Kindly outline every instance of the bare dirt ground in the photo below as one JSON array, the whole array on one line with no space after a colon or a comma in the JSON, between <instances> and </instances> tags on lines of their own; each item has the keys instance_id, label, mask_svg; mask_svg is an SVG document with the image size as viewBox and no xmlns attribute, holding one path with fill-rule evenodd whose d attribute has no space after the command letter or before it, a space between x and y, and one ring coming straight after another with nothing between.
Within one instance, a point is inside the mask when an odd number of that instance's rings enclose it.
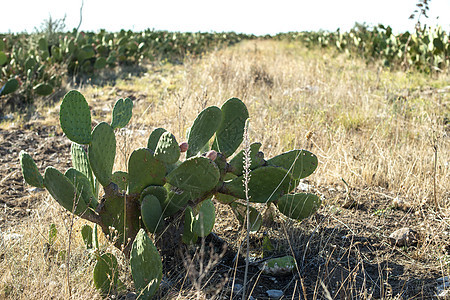
<instances>
[{"instance_id":1,"label":"bare dirt ground","mask_svg":"<svg viewBox=\"0 0 450 300\"><path fill-rule=\"evenodd\" d=\"M327 187L315 187L312 182L307 188L322 195L326 203L314 217L298 225L277 217L258 233L251 236L251 252L256 261L261 260L261 250L268 239L273 247L272 251L264 251L268 257L295 253L299 268L292 274L280 276L264 275L256 263L250 263L249 286L255 299L268 299L266 291L272 289L283 290L286 299L323 298L328 293L334 298L346 299L353 298L387 298L396 296L402 299L421 299L434 297L436 290L436 279L443 276L441 263L433 253L442 256L450 247L450 243L445 235L447 226L445 220L440 220L439 215L419 210L395 208L392 203L394 198L381 189L369 188L355 189L348 191L341 186ZM0 230L5 232L15 225L25 221L43 198L43 193L24 185L18 162L18 153L24 149L33 155L41 172L48 164L63 170L69 167L70 144L54 126L44 126L37 123L28 123L19 128L0 130L0 205ZM228 246L226 252L209 271L201 286L207 297L215 296L219 299L230 299L232 282L242 285L245 265L242 252L237 253L242 240L242 233L230 210L226 206L218 204L218 222L215 228L216 238L208 237L205 241L206 248L204 254L205 266L211 255L210 251L222 253L222 242ZM161 289L161 296L178 294L180 288L190 287L189 279L185 282L185 267L182 260L166 260L167 280L170 284ZM417 242L408 247L398 247L390 244L388 237L391 232L406 225L417 230ZM185 250L194 257L199 255L200 243L197 248ZM428 228L422 228L425 217ZM349 199L353 201L351 207L347 208ZM200 255L194 262L202 260ZM195 274L191 281L195 282Z\"/></svg>"}]
</instances>

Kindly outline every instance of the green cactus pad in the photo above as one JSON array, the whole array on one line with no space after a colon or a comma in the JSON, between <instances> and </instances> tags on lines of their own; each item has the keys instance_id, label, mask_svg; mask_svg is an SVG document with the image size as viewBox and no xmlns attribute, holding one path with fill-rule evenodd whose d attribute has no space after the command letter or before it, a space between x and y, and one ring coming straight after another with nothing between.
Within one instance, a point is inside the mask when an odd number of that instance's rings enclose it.
<instances>
[{"instance_id":1,"label":"green cactus pad","mask_svg":"<svg viewBox=\"0 0 450 300\"><path fill-rule=\"evenodd\" d=\"M88 178L81 172L73 168L69 168L64 174L71 182L77 189L77 193L82 196L81 198L87 205L95 210L98 204L98 200L93 192L92 186Z\"/></svg>"},{"instance_id":2,"label":"green cactus pad","mask_svg":"<svg viewBox=\"0 0 450 300\"><path fill-rule=\"evenodd\" d=\"M157 146L160 138L163 133L167 131L163 128L157 128L153 130L148 139L147 146L147 148L155 152Z\"/></svg>"},{"instance_id":3,"label":"green cactus pad","mask_svg":"<svg viewBox=\"0 0 450 300\"><path fill-rule=\"evenodd\" d=\"M93 239L93 231L92 227L87 224L86 224L82 226L81 231L83 241L87 249L92 249L94 248Z\"/></svg>"},{"instance_id":4,"label":"green cactus pad","mask_svg":"<svg viewBox=\"0 0 450 300\"><path fill-rule=\"evenodd\" d=\"M124 99L126 100L121 99L117 100L113 109L111 127L114 129L118 128L122 128L126 126L130 120L132 116L132 112L133 104L132 100L128 98Z\"/></svg>"},{"instance_id":5,"label":"green cactus pad","mask_svg":"<svg viewBox=\"0 0 450 300\"><path fill-rule=\"evenodd\" d=\"M85 214L89 214L90 211L86 203L77 192L74 186L70 180L60 172L56 169L52 167L47 167L45 171L44 178L44 185L53 198L62 206L69 211L81 216Z\"/></svg>"},{"instance_id":6,"label":"green cactus pad","mask_svg":"<svg viewBox=\"0 0 450 300\"><path fill-rule=\"evenodd\" d=\"M235 152L243 140L243 136L246 122L249 116L248 111L244 103L239 98L231 98L224 103L221 108L222 114L222 120L220 125L216 132L216 138L213 147L213 149L221 153L228 158Z\"/></svg>"},{"instance_id":7,"label":"green cactus pad","mask_svg":"<svg viewBox=\"0 0 450 300\"><path fill-rule=\"evenodd\" d=\"M154 156L158 160L168 164L172 164L177 162L180 156L180 148L176 139L174 135L168 132L164 132L161 136L156 147Z\"/></svg>"},{"instance_id":8,"label":"green cactus pad","mask_svg":"<svg viewBox=\"0 0 450 300\"><path fill-rule=\"evenodd\" d=\"M159 200L155 196L151 195L147 195L142 199L141 208L141 212L142 220L145 226L151 233L155 233L157 230L162 228L163 223L161 206Z\"/></svg>"},{"instance_id":9,"label":"green cactus pad","mask_svg":"<svg viewBox=\"0 0 450 300\"><path fill-rule=\"evenodd\" d=\"M187 191L202 192L210 190L214 188L218 182L220 176L218 168L214 162L205 157L193 157L195 158L190 158L185 161L177 168L167 175L167 182L183 190Z\"/></svg>"},{"instance_id":10,"label":"green cactus pad","mask_svg":"<svg viewBox=\"0 0 450 300\"><path fill-rule=\"evenodd\" d=\"M279 198L283 195L288 193L294 187L291 187L290 182L292 178L284 168L270 166L268 167L260 167L250 172L250 180L248 186L249 190L248 192L251 202L264 203L268 203ZM235 196L241 199L245 199L245 192L243 182L243 176L240 176L229 182L225 182L223 189L224 193Z\"/></svg>"},{"instance_id":11,"label":"green cactus pad","mask_svg":"<svg viewBox=\"0 0 450 300\"><path fill-rule=\"evenodd\" d=\"M262 269L263 273L270 275L285 275L290 273L294 270L296 266L296 262L294 258L295 257L289 256L274 258L268 260L263 264Z\"/></svg>"},{"instance_id":12,"label":"green cactus pad","mask_svg":"<svg viewBox=\"0 0 450 300\"><path fill-rule=\"evenodd\" d=\"M106 67L107 63L107 61L105 57L100 57L98 58L97 58L94 64L94 68L98 70L98 69L102 69Z\"/></svg>"},{"instance_id":13,"label":"green cactus pad","mask_svg":"<svg viewBox=\"0 0 450 300\"><path fill-rule=\"evenodd\" d=\"M252 233L256 232L261 228L262 224L262 216L259 212L258 210L251 206L249 206L249 210L250 230ZM238 202L234 202L229 205L231 207L233 212L238 220L240 224L246 227L246 223L245 222L247 215L246 216L247 210L247 206Z\"/></svg>"},{"instance_id":14,"label":"green cactus pad","mask_svg":"<svg viewBox=\"0 0 450 300\"><path fill-rule=\"evenodd\" d=\"M112 174L111 181L115 183L121 191L125 191L127 190L128 182L128 173L127 173L123 171L117 171Z\"/></svg>"},{"instance_id":15,"label":"green cactus pad","mask_svg":"<svg viewBox=\"0 0 450 300\"><path fill-rule=\"evenodd\" d=\"M166 200L167 196L167 190L162 186L148 186L143 190L141 194L140 201L142 202L143 197L144 197L147 195L152 195L156 197L159 201L161 203L162 203Z\"/></svg>"},{"instance_id":16,"label":"green cactus pad","mask_svg":"<svg viewBox=\"0 0 450 300\"><path fill-rule=\"evenodd\" d=\"M214 198L218 201L223 204L228 204L232 203L237 200L237 198L233 196L220 193L216 193L214 196Z\"/></svg>"},{"instance_id":17,"label":"green cactus pad","mask_svg":"<svg viewBox=\"0 0 450 300\"><path fill-rule=\"evenodd\" d=\"M38 44L39 50L44 51L48 51L48 43L46 39L45 38L41 38L38 40Z\"/></svg>"},{"instance_id":18,"label":"green cactus pad","mask_svg":"<svg viewBox=\"0 0 450 300\"><path fill-rule=\"evenodd\" d=\"M222 114L221 109L215 106L212 106L205 109L198 115L189 131L188 137L188 141L189 147L187 151L187 158L197 155L208 142L212 137L218 128L221 123L222 118Z\"/></svg>"},{"instance_id":19,"label":"green cactus pad","mask_svg":"<svg viewBox=\"0 0 450 300\"><path fill-rule=\"evenodd\" d=\"M23 150L19 153L19 157L23 175L26 182L31 185L35 187L42 188L44 188L43 178L38 169L34 161L30 155L24 151Z\"/></svg>"},{"instance_id":20,"label":"green cactus pad","mask_svg":"<svg viewBox=\"0 0 450 300\"><path fill-rule=\"evenodd\" d=\"M186 245L192 244L196 242L198 238L198 235L193 232L194 221L194 217L192 208L189 206L187 206L185 212L184 225L182 239L183 243L188 244Z\"/></svg>"},{"instance_id":21,"label":"green cactus pad","mask_svg":"<svg viewBox=\"0 0 450 300\"><path fill-rule=\"evenodd\" d=\"M94 286L99 290L105 295L112 294L115 290L117 286L119 273L118 272L118 265L116 257L110 253L105 253L97 257L97 262L94 268L93 272L93 276Z\"/></svg>"},{"instance_id":22,"label":"green cactus pad","mask_svg":"<svg viewBox=\"0 0 450 300\"><path fill-rule=\"evenodd\" d=\"M92 132L92 140L90 146L89 144L88 153L89 161L93 172L98 180L103 186L107 186L111 181L112 172L116 153L116 141L114 132L111 126L105 122L101 122L96 126Z\"/></svg>"},{"instance_id":23,"label":"green cactus pad","mask_svg":"<svg viewBox=\"0 0 450 300\"><path fill-rule=\"evenodd\" d=\"M92 141L91 130L91 116L88 104L82 94L78 91L72 90L67 93L64 97L60 107L60 122L62 130L70 140L79 144L88 144Z\"/></svg>"},{"instance_id":24,"label":"green cactus pad","mask_svg":"<svg viewBox=\"0 0 450 300\"><path fill-rule=\"evenodd\" d=\"M259 152L260 146L261 148L261 143L254 143L250 145L250 151L249 155L251 162L250 166L250 170L252 170L265 164L264 155L262 152ZM229 163L229 164L231 168L231 173L232 173L238 176L242 175L244 171L244 150L242 150L237 154L233 157L233 158Z\"/></svg>"},{"instance_id":25,"label":"green cactus pad","mask_svg":"<svg viewBox=\"0 0 450 300\"><path fill-rule=\"evenodd\" d=\"M0 96L9 94L15 92L19 87L19 82L17 79L13 78L11 80L10 78L0 90Z\"/></svg>"},{"instance_id":26,"label":"green cactus pad","mask_svg":"<svg viewBox=\"0 0 450 300\"><path fill-rule=\"evenodd\" d=\"M267 165L283 167L288 170L293 178L297 180L304 178L310 175L314 172L318 165L318 160L316 156L310 152L306 150L292 150L287 152L286 152L272 158L267 161Z\"/></svg>"},{"instance_id":27,"label":"green cactus pad","mask_svg":"<svg viewBox=\"0 0 450 300\"><path fill-rule=\"evenodd\" d=\"M0 66L3 66L8 60L7 56L2 50L1 48L0 51Z\"/></svg>"},{"instance_id":28,"label":"green cactus pad","mask_svg":"<svg viewBox=\"0 0 450 300\"><path fill-rule=\"evenodd\" d=\"M125 197L122 195L116 195L114 196L107 197L103 203L104 207L101 215L103 223L109 227L113 227L117 232L111 233L109 238L112 242L115 238L118 243L126 244L127 238L124 230L127 230L130 224L130 220L126 220L127 222L127 228L125 228L125 214L124 207ZM132 227L138 228L139 221L137 217L133 222Z\"/></svg>"},{"instance_id":29,"label":"green cactus pad","mask_svg":"<svg viewBox=\"0 0 450 300\"><path fill-rule=\"evenodd\" d=\"M317 195L308 193L298 193L296 194L288 194L281 197L276 203L279 211L288 217L294 219L298 220L302 220L310 216L317 211L321 204L321 200Z\"/></svg>"},{"instance_id":30,"label":"green cactus pad","mask_svg":"<svg viewBox=\"0 0 450 300\"><path fill-rule=\"evenodd\" d=\"M144 188L150 185L164 185L164 177L166 173L166 168L163 162L158 161L154 156L151 150L144 148L141 148L134 150L129 159L128 165L129 177L129 183L128 190L129 194L137 193L141 193Z\"/></svg>"},{"instance_id":31,"label":"green cactus pad","mask_svg":"<svg viewBox=\"0 0 450 300\"><path fill-rule=\"evenodd\" d=\"M197 192L188 191L184 191L176 187L166 183L165 187L168 191L167 196L161 204L163 210L163 214L165 217L173 215L185 207L189 201L193 200L199 197L201 194Z\"/></svg>"},{"instance_id":32,"label":"green cactus pad","mask_svg":"<svg viewBox=\"0 0 450 300\"><path fill-rule=\"evenodd\" d=\"M33 91L38 95L43 96L47 96L53 93L53 86L49 85L51 84L40 83L33 87Z\"/></svg>"},{"instance_id":33,"label":"green cactus pad","mask_svg":"<svg viewBox=\"0 0 450 300\"><path fill-rule=\"evenodd\" d=\"M211 199L206 199L199 204L196 208L197 214L195 217L193 227L193 232L200 237L204 237L210 234L214 226L215 222L215 208L214 204Z\"/></svg>"},{"instance_id":34,"label":"green cactus pad","mask_svg":"<svg viewBox=\"0 0 450 300\"><path fill-rule=\"evenodd\" d=\"M151 240L147 235L143 229L140 229L133 243L130 258L131 271L135 286L138 292L139 298L146 299L150 299L156 293L162 278L162 265L161 258L156 248Z\"/></svg>"},{"instance_id":35,"label":"green cactus pad","mask_svg":"<svg viewBox=\"0 0 450 300\"><path fill-rule=\"evenodd\" d=\"M72 143L71 147L71 151L72 165L74 168L84 174L89 180L91 184L93 192L95 190L93 174L91 169L86 151L84 150L82 146L76 143Z\"/></svg>"}]
</instances>

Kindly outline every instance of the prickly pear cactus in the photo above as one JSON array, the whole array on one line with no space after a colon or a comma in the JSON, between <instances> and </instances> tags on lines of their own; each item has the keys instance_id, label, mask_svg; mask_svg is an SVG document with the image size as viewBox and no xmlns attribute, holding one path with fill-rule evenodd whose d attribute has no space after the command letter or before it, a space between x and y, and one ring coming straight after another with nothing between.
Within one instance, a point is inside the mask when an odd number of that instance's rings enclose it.
<instances>
[{"instance_id":1,"label":"prickly pear cactus","mask_svg":"<svg viewBox=\"0 0 450 300\"><path fill-rule=\"evenodd\" d=\"M178 143L175 136L163 128L158 128L150 132L146 146L133 151L128 159L128 171L114 170L116 150L115 130L126 126L132 116L133 103L130 99L118 100L113 111L111 124L101 122L92 130L90 108L83 95L76 91L70 91L65 96L60 108L60 120L63 131L72 142L71 153L73 167L63 173L52 167L47 167L43 177L30 155L22 151L19 155L25 182L36 187L45 188L60 205L71 212L98 225L101 229L130 259L132 273L136 287L144 298L150 298L158 288L162 273L161 258L150 237L157 236L159 241L165 241L176 247L177 243L193 244L200 237L205 237L214 229L216 201L229 205L241 224L245 225L249 215L248 226L251 232L258 231L262 225L262 216L256 208L243 202L247 195L250 202L276 206L280 212L289 218L301 220L310 216L320 207L321 199L313 194L291 194L299 180L312 174L318 165L317 157L309 151L297 149L266 159L259 143L252 143L246 152L240 151L235 154L242 142L246 122L249 116L246 106L240 99L232 98L225 102L221 108L214 106L204 109L193 122L185 142ZM99 256L94 277L95 285L104 293L113 286L117 286L115 268L117 262L113 256ZM248 191L244 187L243 180L245 171L249 171ZM84 238L91 245L93 239L85 228ZM99 183L103 186L104 195L98 196ZM244 158L249 162L249 170L245 170Z\"/></svg>"}]
</instances>

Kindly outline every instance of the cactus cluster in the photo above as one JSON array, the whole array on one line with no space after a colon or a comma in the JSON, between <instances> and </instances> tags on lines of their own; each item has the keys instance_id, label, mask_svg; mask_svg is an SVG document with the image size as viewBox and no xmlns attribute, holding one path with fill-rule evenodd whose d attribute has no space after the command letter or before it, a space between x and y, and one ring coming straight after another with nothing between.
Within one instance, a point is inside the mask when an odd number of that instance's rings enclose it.
<instances>
[{"instance_id":1,"label":"cactus cluster","mask_svg":"<svg viewBox=\"0 0 450 300\"><path fill-rule=\"evenodd\" d=\"M242 200L248 198L251 203L263 203L277 206L281 213L292 219L301 220L313 214L322 203L317 195L306 193L290 194L300 179L313 173L318 163L317 156L305 150L293 150L266 160L260 149L260 142L250 145L246 155L243 150L235 154L242 142L247 119L249 115L245 104L237 98L228 99L221 107L212 106L205 109L199 114L188 131L187 142L179 143L173 134L160 127L151 132L146 146L133 151L128 160L128 170L113 172L116 152L115 129L125 127L131 118L133 102L129 99L119 99L114 107L111 124L102 121L91 131L91 116L88 105L83 95L77 91L70 91L65 96L60 107L60 121L63 132L72 142L71 152L73 167L63 173L52 167L47 167L43 176L39 172L33 159L24 150L19 155L25 181L30 185L46 189L59 204L69 211L98 225L111 240L130 257L131 268L136 287L147 297L153 295L161 281L162 268L159 254L147 233L160 234L177 216L182 218L179 241L188 244L196 242L198 238L207 236L213 229L215 221L215 201L229 205L241 223L245 223L247 207ZM93 272L97 282L103 282L103 278L109 278L108 285L115 276L109 268L117 263L110 255L98 256L98 270ZM262 218L258 210L250 205L249 210L250 231L257 231L261 226ZM245 155L249 169L248 191L244 187L244 161ZM84 233L84 238L92 246L92 234ZM103 186L104 196L98 198L99 184ZM103 290L103 283L99 283L98 287Z\"/></svg>"}]
</instances>

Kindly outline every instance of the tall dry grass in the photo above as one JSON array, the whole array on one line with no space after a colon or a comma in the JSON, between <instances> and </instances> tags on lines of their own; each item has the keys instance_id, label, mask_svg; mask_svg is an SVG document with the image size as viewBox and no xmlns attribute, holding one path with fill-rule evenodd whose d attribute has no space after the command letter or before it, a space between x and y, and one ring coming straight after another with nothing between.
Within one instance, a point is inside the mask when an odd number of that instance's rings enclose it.
<instances>
[{"instance_id":1,"label":"tall dry grass","mask_svg":"<svg viewBox=\"0 0 450 300\"><path fill-rule=\"evenodd\" d=\"M249 139L263 143L262 150L267 158L293 148L307 148L319 156L319 169L307 180L315 186L342 185L342 177L354 190L379 185L414 206L433 203L435 194L439 205L446 209L450 194L449 173L450 152L448 133L449 104L449 75L433 78L421 74L393 72L327 50L306 50L297 44L269 41L252 41L207 54L202 59L188 58L183 65L152 66L146 75L117 82L116 86L86 87L82 90L94 111L94 121L107 120L115 100L120 97L133 96L135 106L131 129L118 134L119 145L116 169L126 170L126 160L133 149L144 146L151 130L156 127L164 127L174 133L180 141L184 139L186 130L200 111L210 105L220 105L229 97L238 97L246 103L250 113ZM57 207L49 205L49 195L39 194L42 205L30 217L11 231L23 234L21 239L2 243L0 265L0 298L25 299L67 299L66 262L57 261L55 254L50 259L43 249L47 241L49 223L56 223L59 230L58 239L54 247L58 251L66 249L68 242L68 217ZM75 220L71 256L69 279L72 297L78 299L100 298L91 283L93 262L86 253L78 232L84 221ZM44 107L47 118L56 122L57 108ZM124 283L130 284L130 278L122 274ZM112 248L103 240L103 249Z\"/></svg>"}]
</instances>

